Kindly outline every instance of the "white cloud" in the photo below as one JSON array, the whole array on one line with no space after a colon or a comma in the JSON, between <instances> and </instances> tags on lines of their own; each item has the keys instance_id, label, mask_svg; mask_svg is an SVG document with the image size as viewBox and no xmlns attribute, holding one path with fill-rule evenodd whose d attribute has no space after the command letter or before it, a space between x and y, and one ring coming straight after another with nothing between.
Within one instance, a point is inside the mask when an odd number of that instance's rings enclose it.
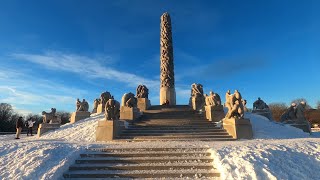
<instances>
[{"instance_id":1,"label":"white cloud","mask_svg":"<svg viewBox=\"0 0 320 180\"><path fill-rule=\"evenodd\" d=\"M101 59L97 58L98 59L94 58L72 54L66 54L58 52L49 52L42 54L31 54L17 53L10 55L18 60L22 60L34 63L42 66L48 69L55 70L65 71L74 73L84 76L82 77L95 78L102 78L106 79L124 83L131 87L135 87L139 84L147 84L151 88L155 87L159 85L158 81L153 80L149 79L130 73L119 71L113 68L103 66L100 62ZM106 62L109 58L112 62L112 57L106 57Z\"/></svg>"}]
</instances>

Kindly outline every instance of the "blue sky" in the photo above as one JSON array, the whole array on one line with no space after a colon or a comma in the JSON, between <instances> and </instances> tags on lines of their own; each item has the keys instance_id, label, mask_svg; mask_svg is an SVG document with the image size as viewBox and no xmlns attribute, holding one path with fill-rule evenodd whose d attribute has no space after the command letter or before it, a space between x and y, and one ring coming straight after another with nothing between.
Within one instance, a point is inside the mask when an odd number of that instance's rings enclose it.
<instances>
[{"instance_id":1,"label":"blue sky","mask_svg":"<svg viewBox=\"0 0 320 180\"><path fill-rule=\"evenodd\" d=\"M224 100L225 91L238 89L251 107L254 100L260 97L268 103L277 102L289 103L292 99L304 97L313 107L319 99L320 85L319 61L320 53L320 1L273 0L265 1L178 1L160 0L150 1L146 0L84 1L77 0L31 1L1 0L0 5L0 102L11 103L18 112L25 113L37 113L55 107L59 110L74 111L76 98L86 98L91 106L94 99L98 97L102 91L110 91L119 102L125 92L135 92L137 85L143 83L150 88L151 104L159 104L159 51L160 17L162 13L168 11L172 19L177 99L177 104L187 104L190 94L190 85L195 82L203 84L205 93L212 90L220 94Z\"/></svg>"}]
</instances>

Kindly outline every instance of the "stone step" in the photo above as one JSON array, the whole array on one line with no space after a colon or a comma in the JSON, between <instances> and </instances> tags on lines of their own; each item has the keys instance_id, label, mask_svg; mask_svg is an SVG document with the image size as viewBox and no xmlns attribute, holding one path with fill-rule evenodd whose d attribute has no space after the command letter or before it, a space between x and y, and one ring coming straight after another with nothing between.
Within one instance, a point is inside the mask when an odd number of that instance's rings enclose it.
<instances>
[{"instance_id":1,"label":"stone step","mask_svg":"<svg viewBox=\"0 0 320 180\"><path fill-rule=\"evenodd\" d=\"M172 135L167 135L163 136L159 135L159 136L154 135L146 136L128 136L120 135L122 136L116 139L181 139L189 139L206 138L232 138L232 136L228 135L209 135L193 134L195 135L189 134L176 134Z\"/></svg>"},{"instance_id":2,"label":"stone step","mask_svg":"<svg viewBox=\"0 0 320 180\"><path fill-rule=\"evenodd\" d=\"M113 141L122 142L137 142L154 141L160 142L163 141L184 141L188 142L192 141L196 142L201 141L233 141L237 140L233 138L191 138L175 138L171 139L167 138L168 139L162 139L161 137L157 138L149 139L151 138L134 139L127 139L120 137L116 137L118 138Z\"/></svg>"},{"instance_id":3,"label":"stone step","mask_svg":"<svg viewBox=\"0 0 320 180\"><path fill-rule=\"evenodd\" d=\"M131 129L126 129L121 132L124 133L157 133L187 133L204 132L208 132L221 133L225 133L227 132L223 129L209 129L211 128L203 129L175 129L171 130L165 129L157 129L159 130L144 128L145 129L139 128L140 129L129 128Z\"/></svg>"},{"instance_id":4,"label":"stone step","mask_svg":"<svg viewBox=\"0 0 320 180\"><path fill-rule=\"evenodd\" d=\"M140 152L134 151L132 152L88 152L84 154L80 154L80 157L151 157L168 157L172 156L176 157L185 156L199 157L210 156L211 154L207 152L170 152L166 151L146 152L144 151Z\"/></svg>"},{"instance_id":5,"label":"stone step","mask_svg":"<svg viewBox=\"0 0 320 180\"><path fill-rule=\"evenodd\" d=\"M122 131L121 136L125 137L128 136L179 136L196 135L225 135L229 136L230 135L226 132L182 132L184 133L178 132L174 132L170 133L166 132L133 132L123 132Z\"/></svg>"},{"instance_id":6,"label":"stone step","mask_svg":"<svg viewBox=\"0 0 320 180\"><path fill-rule=\"evenodd\" d=\"M96 170L90 171L91 170L86 170L68 171L70 172L63 174L64 178L196 178L215 177L219 177L220 173L216 170L199 170L195 169L193 170L181 170L177 171L173 170L149 170L145 171L137 170L132 171L120 170Z\"/></svg>"},{"instance_id":7,"label":"stone step","mask_svg":"<svg viewBox=\"0 0 320 180\"><path fill-rule=\"evenodd\" d=\"M123 163L127 164L146 163L170 163L168 162L175 163L209 163L213 162L213 160L209 158L205 157L134 157L126 158L128 157L123 158L113 157L104 157L96 158L86 157L88 158L84 158L78 159L76 160L76 164L96 164L101 163L99 164L110 163Z\"/></svg>"},{"instance_id":8,"label":"stone step","mask_svg":"<svg viewBox=\"0 0 320 180\"><path fill-rule=\"evenodd\" d=\"M169 152L207 152L208 150L208 148L194 147L185 147L187 148L182 147L176 148L177 147L169 148L154 148L150 147L152 148L91 148L87 150L90 152L146 152L144 153L153 152L157 152L159 151L164 152L168 151Z\"/></svg>"},{"instance_id":9,"label":"stone step","mask_svg":"<svg viewBox=\"0 0 320 180\"><path fill-rule=\"evenodd\" d=\"M211 163L192 163L194 164L186 163L182 163L178 164L174 163L153 164L148 163L146 164L76 164L69 167L70 172L71 171L78 170L154 170L192 170L196 168L197 169L205 169L209 170L213 169L213 167Z\"/></svg>"},{"instance_id":10,"label":"stone step","mask_svg":"<svg viewBox=\"0 0 320 180\"><path fill-rule=\"evenodd\" d=\"M132 125L128 126L128 129L133 129L137 130L141 129L158 130L164 129L162 130L190 130L195 129L193 130L202 129L209 129L213 130L216 129L220 129L222 128L211 126L180 126L165 126L149 125Z\"/></svg>"}]
</instances>

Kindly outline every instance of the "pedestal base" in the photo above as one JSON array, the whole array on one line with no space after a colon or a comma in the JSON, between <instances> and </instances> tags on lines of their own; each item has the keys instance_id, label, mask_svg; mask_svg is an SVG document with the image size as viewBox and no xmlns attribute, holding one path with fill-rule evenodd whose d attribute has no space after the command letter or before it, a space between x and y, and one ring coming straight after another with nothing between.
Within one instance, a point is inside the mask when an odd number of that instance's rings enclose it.
<instances>
[{"instance_id":1,"label":"pedestal base","mask_svg":"<svg viewBox=\"0 0 320 180\"><path fill-rule=\"evenodd\" d=\"M269 119L269 120L273 120L272 115L270 110L252 110L252 113L260 115L265 117Z\"/></svg>"},{"instance_id":2,"label":"pedestal base","mask_svg":"<svg viewBox=\"0 0 320 180\"><path fill-rule=\"evenodd\" d=\"M112 121L101 120L103 121L98 121L98 125L96 129L96 141L111 141L115 139L121 132L125 127L123 121L115 120L116 121L110 120Z\"/></svg>"},{"instance_id":3,"label":"pedestal base","mask_svg":"<svg viewBox=\"0 0 320 180\"><path fill-rule=\"evenodd\" d=\"M97 108L97 113L99 114L105 111L105 109L104 109L102 104L99 104Z\"/></svg>"},{"instance_id":4,"label":"pedestal base","mask_svg":"<svg viewBox=\"0 0 320 180\"><path fill-rule=\"evenodd\" d=\"M218 106L205 106L205 118L209 121L218 122L222 120L225 116L224 112L223 107L222 105Z\"/></svg>"},{"instance_id":5,"label":"pedestal base","mask_svg":"<svg viewBox=\"0 0 320 180\"><path fill-rule=\"evenodd\" d=\"M60 128L60 124L55 123L51 124L45 123L41 123L43 124L39 124L37 135L39 137L44 133L50 131L50 130L54 130Z\"/></svg>"},{"instance_id":6,"label":"pedestal base","mask_svg":"<svg viewBox=\"0 0 320 180\"><path fill-rule=\"evenodd\" d=\"M146 98L137 98L137 108L141 109L140 110L140 111L144 111L148 109L149 109L150 105L151 107L150 100Z\"/></svg>"},{"instance_id":7,"label":"pedestal base","mask_svg":"<svg viewBox=\"0 0 320 180\"><path fill-rule=\"evenodd\" d=\"M90 112L86 111L76 111L78 112L73 112L70 119L70 123L74 123L80 120L90 117Z\"/></svg>"},{"instance_id":8,"label":"pedestal base","mask_svg":"<svg viewBox=\"0 0 320 180\"><path fill-rule=\"evenodd\" d=\"M176 105L176 93L174 88L165 87L161 87L160 90L160 105L164 104L167 100L169 101L169 105Z\"/></svg>"},{"instance_id":9,"label":"pedestal base","mask_svg":"<svg viewBox=\"0 0 320 180\"><path fill-rule=\"evenodd\" d=\"M120 111L120 119L123 120L134 120L140 117L141 115L141 113L140 113L138 108L130 108L125 106L121 106Z\"/></svg>"},{"instance_id":10,"label":"pedestal base","mask_svg":"<svg viewBox=\"0 0 320 180\"><path fill-rule=\"evenodd\" d=\"M199 110L204 108L204 102L205 104L204 99L205 98L197 97L191 97L191 105L193 110L199 111Z\"/></svg>"},{"instance_id":11,"label":"pedestal base","mask_svg":"<svg viewBox=\"0 0 320 180\"><path fill-rule=\"evenodd\" d=\"M238 139L252 139L253 137L252 125L251 124L249 119L237 119L233 118L227 119L225 118L223 121L223 127L233 138Z\"/></svg>"}]
</instances>

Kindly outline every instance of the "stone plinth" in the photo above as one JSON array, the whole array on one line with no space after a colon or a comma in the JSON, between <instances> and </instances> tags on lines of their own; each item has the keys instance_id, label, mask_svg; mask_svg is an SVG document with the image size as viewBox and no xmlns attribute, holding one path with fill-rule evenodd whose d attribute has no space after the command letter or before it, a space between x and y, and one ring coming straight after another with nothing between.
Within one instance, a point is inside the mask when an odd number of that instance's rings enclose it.
<instances>
[{"instance_id":1,"label":"stone plinth","mask_svg":"<svg viewBox=\"0 0 320 180\"><path fill-rule=\"evenodd\" d=\"M99 122L98 120L98 125L96 129L96 141L111 141L115 139L121 132L125 127L123 121L115 120L105 121L107 120L100 120Z\"/></svg>"},{"instance_id":2,"label":"stone plinth","mask_svg":"<svg viewBox=\"0 0 320 180\"><path fill-rule=\"evenodd\" d=\"M134 120L140 117L141 113L140 114L139 109L134 107L132 108L125 106L121 106L120 111L120 119L123 120Z\"/></svg>"},{"instance_id":3,"label":"stone plinth","mask_svg":"<svg viewBox=\"0 0 320 180\"><path fill-rule=\"evenodd\" d=\"M227 118L223 119L223 127L233 138L238 139L252 139L253 137L252 125L251 124L249 119L236 119L234 118L226 119Z\"/></svg>"},{"instance_id":4,"label":"stone plinth","mask_svg":"<svg viewBox=\"0 0 320 180\"><path fill-rule=\"evenodd\" d=\"M200 111L198 110L203 109L204 105L203 107L204 103L204 99L203 99L200 97L191 97L191 105L193 110Z\"/></svg>"},{"instance_id":5,"label":"stone plinth","mask_svg":"<svg viewBox=\"0 0 320 180\"><path fill-rule=\"evenodd\" d=\"M206 111L205 115L207 116L205 116L208 121L218 122L222 120L225 116L223 108L223 106L221 105L217 106L205 106L205 113Z\"/></svg>"},{"instance_id":6,"label":"stone plinth","mask_svg":"<svg viewBox=\"0 0 320 180\"><path fill-rule=\"evenodd\" d=\"M78 112L74 112L71 114L70 123L74 123L80 120L90 117L90 112L86 111L76 111Z\"/></svg>"},{"instance_id":7,"label":"stone plinth","mask_svg":"<svg viewBox=\"0 0 320 180\"><path fill-rule=\"evenodd\" d=\"M49 124L47 123L41 123L43 124L39 124L37 135L39 137L44 133L50 131L50 130L54 130L60 128L60 124L56 123Z\"/></svg>"},{"instance_id":8,"label":"stone plinth","mask_svg":"<svg viewBox=\"0 0 320 180\"><path fill-rule=\"evenodd\" d=\"M269 120L273 120L271 111L269 110L265 110L255 109L257 110L252 110L252 113L260 115L265 117L269 119Z\"/></svg>"},{"instance_id":9,"label":"stone plinth","mask_svg":"<svg viewBox=\"0 0 320 180\"><path fill-rule=\"evenodd\" d=\"M149 109L150 105L151 107L150 100L147 98L137 98L137 108L138 108L142 111L144 111L148 109Z\"/></svg>"},{"instance_id":10,"label":"stone plinth","mask_svg":"<svg viewBox=\"0 0 320 180\"><path fill-rule=\"evenodd\" d=\"M102 104L99 104L97 108L97 114L99 114L105 111L105 109Z\"/></svg>"},{"instance_id":11,"label":"stone plinth","mask_svg":"<svg viewBox=\"0 0 320 180\"><path fill-rule=\"evenodd\" d=\"M176 93L174 88L166 87L161 87L160 90L160 105L164 104L166 101L167 100L169 101L169 105L176 105Z\"/></svg>"}]
</instances>

